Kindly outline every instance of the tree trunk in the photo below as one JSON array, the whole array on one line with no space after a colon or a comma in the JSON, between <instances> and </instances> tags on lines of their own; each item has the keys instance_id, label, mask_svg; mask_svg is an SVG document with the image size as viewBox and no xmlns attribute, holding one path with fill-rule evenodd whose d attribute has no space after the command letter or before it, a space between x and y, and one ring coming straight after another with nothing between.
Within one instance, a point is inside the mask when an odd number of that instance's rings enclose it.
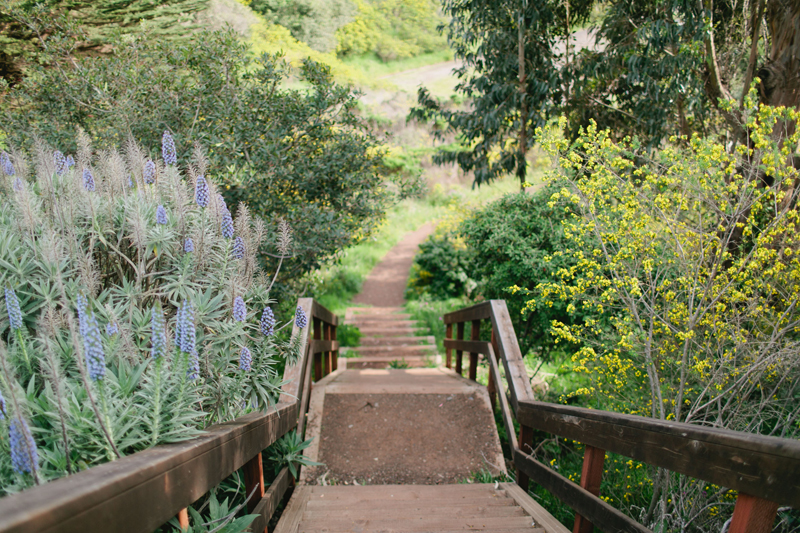
<instances>
[{"instance_id":1,"label":"tree trunk","mask_svg":"<svg viewBox=\"0 0 800 533\"><path fill-rule=\"evenodd\" d=\"M759 94L761 103L773 106L800 107L800 3L796 0L769 0L766 10L766 19L771 39L771 45L767 60L757 73L760 79ZM796 124L777 125L775 134L781 139L793 134Z\"/></svg>"}]
</instances>

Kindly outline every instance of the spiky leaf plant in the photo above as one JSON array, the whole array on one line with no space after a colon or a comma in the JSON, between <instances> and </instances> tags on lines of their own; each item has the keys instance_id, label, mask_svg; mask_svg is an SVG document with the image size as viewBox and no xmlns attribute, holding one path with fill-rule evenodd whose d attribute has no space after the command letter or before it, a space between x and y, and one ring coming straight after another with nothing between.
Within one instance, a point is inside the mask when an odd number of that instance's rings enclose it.
<instances>
[{"instance_id":1,"label":"spiky leaf plant","mask_svg":"<svg viewBox=\"0 0 800 533\"><path fill-rule=\"evenodd\" d=\"M171 136L164 132L166 161L153 161L131 140L120 151L94 152L87 134L79 134L77 154L63 154L39 142L29 155L21 151L0 154L0 278L5 300L0 320L0 494L9 493L159 444L190 438L210 424L234 418L248 410L269 408L278 395L280 380L275 367L280 358L296 360L297 342L282 343L273 335L263 335L259 311L269 306L270 277L259 271L255 254L263 247L266 223L252 218L244 205L238 205L235 222L208 176L207 162L198 147L189 165L175 160ZM278 255L286 256L291 245L284 235Z\"/></svg>"}]
</instances>

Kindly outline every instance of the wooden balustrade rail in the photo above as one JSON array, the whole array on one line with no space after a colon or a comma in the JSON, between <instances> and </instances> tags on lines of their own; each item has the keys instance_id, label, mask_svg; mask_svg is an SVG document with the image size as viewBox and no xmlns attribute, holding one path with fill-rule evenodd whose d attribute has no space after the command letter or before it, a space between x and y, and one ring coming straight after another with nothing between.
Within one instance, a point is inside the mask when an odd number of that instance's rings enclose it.
<instances>
[{"instance_id":1,"label":"wooden balustrade rail","mask_svg":"<svg viewBox=\"0 0 800 533\"><path fill-rule=\"evenodd\" d=\"M642 417L534 401L521 353L504 301L490 301L443 316L447 331L445 342L447 367L452 368L452 350L456 350L456 372L461 373L463 351L470 354L470 378L475 379L478 354L483 355L489 364L489 392L500 396L499 404L517 471L517 483L527 490L530 478L576 511L573 533L591 533L594 527L607 532L653 533L649 529L620 512L599 497L605 455L607 451L738 491L734 515L727 533L767 533L771 531L779 504L800 508L800 441L764 436ZM585 444L584 462L579 485L537 461L529 454L533 428ZM492 342L480 341L478 336L481 319L492 321ZM502 360L511 405L506 401L497 356ZM471 340L464 340L464 325L471 321ZM515 436L512 409L520 426L519 437ZM457 325L457 338L453 339L453 324Z\"/></svg>"},{"instance_id":2,"label":"wooden balustrade rail","mask_svg":"<svg viewBox=\"0 0 800 533\"><path fill-rule=\"evenodd\" d=\"M0 499L0 533L88 533L113 531L119 533L150 533L178 514L182 524L188 520L184 509L241 467L243 471L247 494L254 494L248 502L249 513L259 515L250 527L251 532L266 532L267 524L292 483L287 469L283 468L269 487L265 487L261 452L295 427L302 436L311 387L310 382L312 370L317 380L335 369L339 346L336 337L337 317L312 299L305 298L297 301L308 317L310 327L300 329L295 325L292 334L299 336L301 356L295 364L287 366L284 376L285 384L278 404L266 413L251 413L235 420L210 427L199 437L175 444L158 446L10 496ZM311 367L319 360L318 369Z\"/></svg>"}]
</instances>

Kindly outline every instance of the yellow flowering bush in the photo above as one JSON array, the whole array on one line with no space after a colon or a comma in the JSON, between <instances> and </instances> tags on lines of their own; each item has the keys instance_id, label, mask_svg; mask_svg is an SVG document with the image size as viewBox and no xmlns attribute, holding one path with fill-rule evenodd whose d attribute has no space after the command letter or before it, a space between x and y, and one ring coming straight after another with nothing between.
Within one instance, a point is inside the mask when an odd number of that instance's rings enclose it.
<instances>
[{"instance_id":1,"label":"yellow flowering bush","mask_svg":"<svg viewBox=\"0 0 800 533\"><path fill-rule=\"evenodd\" d=\"M550 179L559 186L550 203L574 212L563 224L569 247L553 253L553 262L561 254L575 258L574 266L560 269L556 280L538 285L528 304L531 308L566 301L571 309L586 310L586 316L610 316L611 330L591 319L569 325L553 321L551 331L556 338L581 347L572 357L574 370L588 375L590 385L573 393L602 408L653 417L784 437L800 435L800 291L798 171L792 164L800 135L794 127L800 115L797 110L757 106L751 93L744 112L748 134L747 144L724 144L708 138L672 139L669 146L647 156L634 140L613 143L608 132L589 126L570 147L552 131L539 131L540 141L558 162ZM681 477L656 473L651 506L641 518L666 530L707 529L700 524L722 524L727 514L712 502L724 500L725 488L708 489Z\"/></svg>"}]
</instances>

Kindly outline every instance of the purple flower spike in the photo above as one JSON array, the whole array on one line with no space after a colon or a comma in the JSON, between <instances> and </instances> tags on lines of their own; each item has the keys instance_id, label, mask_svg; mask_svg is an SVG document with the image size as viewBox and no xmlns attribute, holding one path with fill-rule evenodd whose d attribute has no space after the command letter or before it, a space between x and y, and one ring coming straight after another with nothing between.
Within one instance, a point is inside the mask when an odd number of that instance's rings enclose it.
<instances>
[{"instance_id":1,"label":"purple flower spike","mask_svg":"<svg viewBox=\"0 0 800 533\"><path fill-rule=\"evenodd\" d=\"M9 441L11 456L12 467L15 472L20 475L24 473L33 473L38 470L38 455L36 445L28 425L18 414L9 425Z\"/></svg>"},{"instance_id":2,"label":"purple flower spike","mask_svg":"<svg viewBox=\"0 0 800 533\"><path fill-rule=\"evenodd\" d=\"M2 152L0 155L0 167L2 167L3 172L8 176L15 176L15 169L8 153Z\"/></svg>"},{"instance_id":3,"label":"purple flower spike","mask_svg":"<svg viewBox=\"0 0 800 533\"><path fill-rule=\"evenodd\" d=\"M91 170L88 168L84 168L83 173L83 183L85 190L91 192L95 191L95 181L92 174Z\"/></svg>"},{"instance_id":4,"label":"purple flower spike","mask_svg":"<svg viewBox=\"0 0 800 533\"><path fill-rule=\"evenodd\" d=\"M307 316L302 308L298 305L296 310L295 321L296 326L301 329L306 327L308 322Z\"/></svg>"},{"instance_id":5,"label":"purple flower spike","mask_svg":"<svg viewBox=\"0 0 800 533\"><path fill-rule=\"evenodd\" d=\"M75 161L72 155L67 155L66 158L66 164L68 169L69 169L75 166Z\"/></svg>"},{"instance_id":6,"label":"purple flower spike","mask_svg":"<svg viewBox=\"0 0 800 533\"><path fill-rule=\"evenodd\" d=\"M1 420L5 419L6 413L6 403L1 390L0 393L0 420Z\"/></svg>"},{"instance_id":7,"label":"purple flower spike","mask_svg":"<svg viewBox=\"0 0 800 533\"><path fill-rule=\"evenodd\" d=\"M234 258L239 259L243 259L245 254L245 246L242 237L236 237L233 248L232 253Z\"/></svg>"},{"instance_id":8,"label":"purple flower spike","mask_svg":"<svg viewBox=\"0 0 800 533\"><path fill-rule=\"evenodd\" d=\"M191 253L195 251L195 249L193 241L191 238L187 238L185 242L184 248L184 252L187 253Z\"/></svg>"},{"instance_id":9,"label":"purple flower spike","mask_svg":"<svg viewBox=\"0 0 800 533\"><path fill-rule=\"evenodd\" d=\"M190 380L194 380L199 378L200 373L198 352L196 350L189 355L189 367L187 371L187 376Z\"/></svg>"},{"instance_id":10,"label":"purple flower spike","mask_svg":"<svg viewBox=\"0 0 800 533\"><path fill-rule=\"evenodd\" d=\"M252 355L250 351L247 347L242 347L240 355L240 361L239 365L240 369L247 372L251 370L252 360Z\"/></svg>"},{"instance_id":11,"label":"purple flower spike","mask_svg":"<svg viewBox=\"0 0 800 533\"><path fill-rule=\"evenodd\" d=\"M98 323L94 311L86 312L80 333L83 339L85 359L90 378L95 381L103 379L106 371L105 364L105 357Z\"/></svg>"},{"instance_id":12,"label":"purple flower spike","mask_svg":"<svg viewBox=\"0 0 800 533\"><path fill-rule=\"evenodd\" d=\"M234 227L232 217L230 211L226 209L222 214L221 227L221 233L224 238L229 239L233 237L234 233Z\"/></svg>"},{"instance_id":13,"label":"purple flower spike","mask_svg":"<svg viewBox=\"0 0 800 533\"><path fill-rule=\"evenodd\" d=\"M261 331L264 336L270 336L274 334L274 327L276 323L275 317L273 312L270 307L265 307L261 317L260 326Z\"/></svg>"},{"instance_id":14,"label":"purple flower spike","mask_svg":"<svg viewBox=\"0 0 800 533\"><path fill-rule=\"evenodd\" d=\"M143 179L146 184L152 184L155 182L156 172L156 168L155 164L152 160L148 159L145 163L143 171Z\"/></svg>"},{"instance_id":15,"label":"purple flower spike","mask_svg":"<svg viewBox=\"0 0 800 533\"><path fill-rule=\"evenodd\" d=\"M118 324L115 322L109 322L106 326L106 332L107 336L112 336L118 333L119 331Z\"/></svg>"},{"instance_id":16,"label":"purple flower spike","mask_svg":"<svg viewBox=\"0 0 800 533\"><path fill-rule=\"evenodd\" d=\"M203 208L207 207L209 199L209 187L207 182L204 177L205 176L199 175L196 181L196 193L195 197L197 205Z\"/></svg>"},{"instance_id":17,"label":"purple flower spike","mask_svg":"<svg viewBox=\"0 0 800 533\"><path fill-rule=\"evenodd\" d=\"M163 205L158 205L156 213L156 220L157 224L166 225L168 221L167 218L167 213Z\"/></svg>"},{"instance_id":18,"label":"purple flower spike","mask_svg":"<svg viewBox=\"0 0 800 533\"><path fill-rule=\"evenodd\" d=\"M233 317L235 321L240 322L245 321L246 317L246 306L244 301L241 296L237 296L234 301L233 308Z\"/></svg>"},{"instance_id":19,"label":"purple flower spike","mask_svg":"<svg viewBox=\"0 0 800 533\"><path fill-rule=\"evenodd\" d=\"M56 150L53 155L54 159L55 169L57 175L62 176L68 169L66 158L62 152Z\"/></svg>"},{"instance_id":20,"label":"purple flower spike","mask_svg":"<svg viewBox=\"0 0 800 533\"><path fill-rule=\"evenodd\" d=\"M196 332L194 320L194 312L192 304L184 300L181 307L178 312L176 330L176 344L181 352L192 354L196 352Z\"/></svg>"},{"instance_id":21,"label":"purple flower spike","mask_svg":"<svg viewBox=\"0 0 800 533\"><path fill-rule=\"evenodd\" d=\"M152 307L151 320L151 357L155 360L166 355L166 346L167 342L165 328L165 321L160 306Z\"/></svg>"},{"instance_id":22,"label":"purple flower spike","mask_svg":"<svg viewBox=\"0 0 800 533\"><path fill-rule=\"evenodd\" d=\"M14 179L12 186L14 191L19 192L23 190L24 186L22 180L18 177Z\"/></svg>"},{"instance_id":23,"label":"purple flower spike","mask_svg":"<svg viewBox=\"0 0 800 533\"><path fill-rule=\"evenodd\" d=\"M168 131L164 131L162 138L162 156L165 164L169 166L173 166L177 164L177 158L175 145L174 140L172 136Z\"/></svg>"},{"instance_id":24,"label":"purple flower spike","mask_svg":"<svg viewBox=\"0 0 800 533\"><path fill-rule=\"evenodd\" d=\"M22 328L22 316L19 301L14 290L14 289L6 287L5 290L5 297L8 316L11 330L17 330Z\"/></svg>"}]
</instances>

